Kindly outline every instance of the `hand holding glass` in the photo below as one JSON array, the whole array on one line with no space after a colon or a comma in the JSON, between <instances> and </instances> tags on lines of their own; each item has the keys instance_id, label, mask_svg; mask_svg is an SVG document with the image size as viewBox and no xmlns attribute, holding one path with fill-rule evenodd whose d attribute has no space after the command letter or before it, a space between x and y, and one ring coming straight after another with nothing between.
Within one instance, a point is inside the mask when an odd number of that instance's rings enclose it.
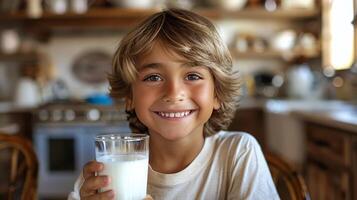
<instances>
[{"instance_id":1,"label":"hand holding glass","mask_svg":"<svg viewBox=\"0 0 357 200\"><path fill-rule=\"evenodd\" d=\"M108 186L101 189L102 192L112 189L115 194L115 199L126 200L141 200L146 197L147 187L148 166L149 136L144 134L133 134L129 135L112 134L108 135L100 135L96 137L95 145L96 147L96 161L104 163L104 169L98 175L106 175L111 178L111 182Z\"/></svg>"}]
</instances>

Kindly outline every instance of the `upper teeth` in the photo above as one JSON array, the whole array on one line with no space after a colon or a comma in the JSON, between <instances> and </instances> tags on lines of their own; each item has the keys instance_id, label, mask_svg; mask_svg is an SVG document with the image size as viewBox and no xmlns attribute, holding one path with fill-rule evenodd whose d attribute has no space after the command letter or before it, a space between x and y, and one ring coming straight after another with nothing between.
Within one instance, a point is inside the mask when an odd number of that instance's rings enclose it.
<instances>
[{"instance_id":1,"label":"upper teeth","mask_svg":"<svg viewBox=\"0 0 357 200\"><path fill-rule=\"evenodd\" d=\"M159 115L163 117L171 118L175 118L187 116L190 112L191 111L185 111L183 112L158 112Z\"/></svg>"}]
</instances>

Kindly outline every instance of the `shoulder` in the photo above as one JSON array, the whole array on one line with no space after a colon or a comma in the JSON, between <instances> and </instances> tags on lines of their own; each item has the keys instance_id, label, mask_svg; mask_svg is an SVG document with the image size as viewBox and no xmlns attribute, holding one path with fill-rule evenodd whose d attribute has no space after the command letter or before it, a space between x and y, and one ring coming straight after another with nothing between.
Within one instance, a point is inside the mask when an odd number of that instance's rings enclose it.
<instances>
[{"instance_id":1,"label":"shoulder","mask_svg":"<svg viewBox=\"0 0 357 200\"><path fill-rule=\"evenodd\" d=\"M220 144L224 144L228 143L232 145L238 145L246 148L246 147L259 145L255 138L251 135L249 133L243 132L239 132L221 131L216 134L217 135L212 136L216 143Z\"/></svg>"},{"instance_id":2,"label":"shoulder","mask_svg":"<svg viewBox=\"0 0 357 200\"><path fill-rule=\"evenodd\" d=\"M229 185L228 188L228 195L227 199L279 199L274 184L271 177L270 172L262 151L256 139L250 134L242 132L231 132L221 131L215 135L216 139L216 144L221 146L224 150L220 152L219 157L224 159L220 160L225 170Z\"/></svg>"},{"instance_id":3,"label":"shoulder","mask_svg":"<svg viewBox=\"0 0 357 200\"><path fill-rule=\"evenodd\" d=\"M210 136L215 149L217 153L221 154L225 154L230 157L236 159L243 156L243 157L247 156L252 153L250 152L260 151L260 147L257 141L253 136L248 133L242 132L237 132L221 131L216 134L212 136Z\"/></svg>"}]
</instances>

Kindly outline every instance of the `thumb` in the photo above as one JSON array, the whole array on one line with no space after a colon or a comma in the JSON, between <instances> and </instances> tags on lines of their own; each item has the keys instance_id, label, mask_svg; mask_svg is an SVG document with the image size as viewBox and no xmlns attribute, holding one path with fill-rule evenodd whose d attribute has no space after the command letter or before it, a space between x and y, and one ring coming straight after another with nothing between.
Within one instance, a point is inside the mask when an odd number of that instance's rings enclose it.
<instances>
[{"instance_id":1,"label":"thumb","mask_svg":"<svg viewBox=\"0 0 357 200\"><path fill-rule=\"evenodd\" d=\"M145 195L147 196L143 199L146 200L155 200L149 195Z\"/></svg>"}]
</instances>

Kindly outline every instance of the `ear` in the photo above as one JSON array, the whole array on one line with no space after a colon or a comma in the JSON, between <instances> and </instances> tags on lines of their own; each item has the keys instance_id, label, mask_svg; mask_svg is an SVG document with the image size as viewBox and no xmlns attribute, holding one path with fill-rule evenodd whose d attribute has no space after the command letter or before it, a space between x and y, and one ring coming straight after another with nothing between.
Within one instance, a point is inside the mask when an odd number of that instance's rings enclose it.
<instances>
[{"instance_id":1,"label":"ear","mask_svg":"<svg viewBox=\"0 0 357 200\"><path fill-rule=\"evenodd\" d=\"M218 100L217 96L214 97L214 102L213 106L214 110L216 110L220 109L221 105L219 99Z\"/></svg>"}]
</instances>

